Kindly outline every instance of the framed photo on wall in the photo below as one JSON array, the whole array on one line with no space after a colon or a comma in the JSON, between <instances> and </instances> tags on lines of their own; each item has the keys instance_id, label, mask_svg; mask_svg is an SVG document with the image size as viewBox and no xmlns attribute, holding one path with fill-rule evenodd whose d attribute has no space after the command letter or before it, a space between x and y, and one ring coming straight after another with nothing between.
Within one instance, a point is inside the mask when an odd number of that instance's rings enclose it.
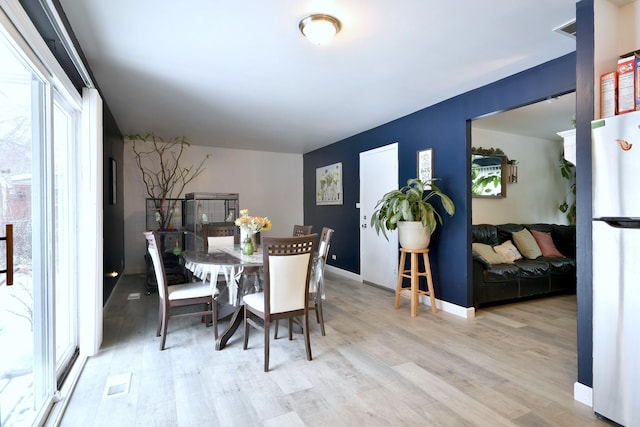
<instances>
[{"instance_id":1,"label":"framed photo on wall","mask_svg":"<svg viewBox=\"0 0 640 427\"><path fill-rule=\"evenodd\" d=\"M433 177L433 148L422 150L417 152L417 177L423 181L430 181ZM429 185L424 187L430 190L431 186Z\"/></svg>"},{"instance_id":2,"label":"framed photo on wall","mask_svg":"<svg viewBox=\"0 0 640 427\"><path fill-rule=\"evenodd\" d=\"M316 205L343 205L342 165L341 162L322 167L316 169Z\"/></svg>"}]
</instances>

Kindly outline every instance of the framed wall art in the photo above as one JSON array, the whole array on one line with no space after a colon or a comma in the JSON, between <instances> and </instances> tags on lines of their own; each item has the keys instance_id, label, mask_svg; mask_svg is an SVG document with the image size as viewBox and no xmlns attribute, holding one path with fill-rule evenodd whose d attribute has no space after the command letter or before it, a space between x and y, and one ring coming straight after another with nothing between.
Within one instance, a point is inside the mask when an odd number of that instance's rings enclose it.
<instances>
[{"instance_id":1,"label":"framed wall art","mask_svg":"<svg viewBox=\"0 0 640 427\"><path fill-rule=\"evenodd\" d=\"M417 152L417 177L423 181L430 181L433 177L433 150L432 148L423 150ZM426 186L424 187L430 189L430 186Z\"/></svg>"},{"instance_id":2,"label":"framed wall art","mask_svg":"<svg viewBox=\"0 0 640 427\"><path fill-rule=\"evenodd\" d=\"M316 205L343 205L343 199L342 167L342 163L337 163L322 167L316 169Z\"/></svg>"}]
</instances>

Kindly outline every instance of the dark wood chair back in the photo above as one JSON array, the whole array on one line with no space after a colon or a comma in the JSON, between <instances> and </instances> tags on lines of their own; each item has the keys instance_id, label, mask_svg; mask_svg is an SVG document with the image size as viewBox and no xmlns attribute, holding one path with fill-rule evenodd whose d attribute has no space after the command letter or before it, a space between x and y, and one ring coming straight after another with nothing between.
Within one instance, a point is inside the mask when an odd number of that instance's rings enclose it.
<instances>
[{"instance_id":1,"label":"dark wood chair back","mask_svg":"<svg viewBox=\"0 0 640 427\"><path fill-rule=\"evenodd\" d=\"M292 235L293 237L297 237L311 234L312 226L313 225L294 225L293 229L293 233Z\"/></svg>"}]
</instances>

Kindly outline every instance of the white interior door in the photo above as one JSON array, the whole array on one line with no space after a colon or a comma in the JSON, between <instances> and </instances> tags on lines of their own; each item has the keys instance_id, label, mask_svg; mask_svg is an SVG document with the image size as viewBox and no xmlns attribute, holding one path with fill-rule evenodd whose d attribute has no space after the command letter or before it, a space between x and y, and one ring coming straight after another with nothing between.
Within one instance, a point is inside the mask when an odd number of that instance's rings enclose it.
<instances>
[{"instance_id":1,"label":"white interior door","mask_svg":"<svg viewBox=\"0 0 640 427\"><path fill-rule=\"evenodd\" d=\"M398 149L397 142L386 146L360 153L360 266L361 276L363 281L390 288L395 290L397 279L398 255L398 240L397 231L388 232L388 242L382 235L378 236L370 224L371 215L377 202L385 193L398 188Z\"/></svg>"}]
</instances>

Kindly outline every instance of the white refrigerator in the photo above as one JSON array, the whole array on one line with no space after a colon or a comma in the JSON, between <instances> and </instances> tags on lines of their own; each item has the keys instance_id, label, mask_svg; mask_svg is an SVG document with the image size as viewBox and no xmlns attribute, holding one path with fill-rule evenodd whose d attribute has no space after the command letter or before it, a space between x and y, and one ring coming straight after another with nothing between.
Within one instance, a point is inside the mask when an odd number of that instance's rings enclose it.
<instances>
[{"instance_id":1,"label":"white refrigerator","mask_svg":"<svg viewBox=\"0 0 640 427\"><path fill-rule=\"evenodd\" d=\"M640 427L640 111L592 121L592 140L593 254L593 410L601 416L627 427Z\"/></svg>"}]
</instances>

